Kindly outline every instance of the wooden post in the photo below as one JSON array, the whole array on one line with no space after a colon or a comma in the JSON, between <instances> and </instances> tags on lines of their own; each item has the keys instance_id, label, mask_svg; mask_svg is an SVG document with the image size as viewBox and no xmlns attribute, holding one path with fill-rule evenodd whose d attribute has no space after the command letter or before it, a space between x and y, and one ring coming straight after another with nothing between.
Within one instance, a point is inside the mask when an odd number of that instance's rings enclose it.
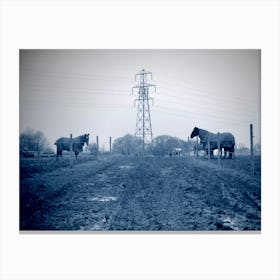
<instances>
[{"instance_id":1,"label":"wooden post","mask_svg":"<svg viewBox=\"0 0 280 280\"><path fill-rule=\"evenodd\" d=\"M110 151L110 155L111 153L111 144L112 143L111 139L112 141L111 137L111 135L109 139Z\"/></svg>"},{"instance_id":2,"label":"wooden post","mask_svg":"<svg viewBox=\"0 0 280 280\"><path fill-rule=\"evenodd\" d=\"M207 143L208 149L208 160L210 160L210 135L208 132L208 138L206 139L208 139Z\"/></svg>"},{"instance_id":3,"label":"wooden post","mask_svg":"<svg viewBox=\"0 0 280 280\"><path fill-rule=\"evenodd\" d=\"M96 137L97 151L97 158L99 155L99 140L97 135Z\"/></svg>"},{"instance_id":4,"label":"wooden post","mask_svg":"<svg viewBox=\"0 0 280 280\"><path fill-rule=\"evenodd\" d=\"M221 166L221 161L220 146L220 133L218 132L217 136L218 134L218 165Z\"/></svg>"},{"instance_id":5,"label":"wooden post","mask_svg":"<svg viewBox=\"0 0 280 280\"><path fill-rule=\"evenodd\" d=\"M73 166L73 159L72 155L73 149L73 145L72 134L70 134L70 144L69 142L70 150L70 168L74 167Z\"/></svg>"},{"instance_id":6,"label":"wooden post","mask_svg":"<svg viewBox=\"0 0 280 280\"><path fill-rule=\"evenodd\" d=\"M254 158L253 143L253 124L250 124L250 142L251 158L251 172L253 176L254 174Z\"/></svg>"},{"instance_id":7,"label":"wooden post","mask_svg":"<svg viewBox=\"0 0 280 280\"><path fill-rule=\"evenodd\" d=\"M198 135L196 138L196 156L198 159Z\"/></svg>"}]
</instances>

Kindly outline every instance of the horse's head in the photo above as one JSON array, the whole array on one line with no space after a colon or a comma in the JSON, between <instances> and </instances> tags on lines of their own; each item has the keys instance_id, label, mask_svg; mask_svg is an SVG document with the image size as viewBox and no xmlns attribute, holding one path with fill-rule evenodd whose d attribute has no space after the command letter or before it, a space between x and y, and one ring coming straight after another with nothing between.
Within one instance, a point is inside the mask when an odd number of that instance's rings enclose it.
<instances>
[{"instance_id":1,"label":"horse's head","mask_svg":"<svg viewBox=\"0 0 280 280\"><path fill-rule=\"evenodd\" d=\"M192 138L199 135L199 128L195 127L192 132L191 134L191 138Z\"/></svg>"},{"instance_id":2,"label":"horse's head","mask_svg":"<svg viewBox=\"0 0 280 280\"><path fill-rule=\"evenodd\" d=\"M82 137L83 144L84 143L86 143L87 147L89 144L89 134L84 134Z\"/></svg>"}]
</instances>

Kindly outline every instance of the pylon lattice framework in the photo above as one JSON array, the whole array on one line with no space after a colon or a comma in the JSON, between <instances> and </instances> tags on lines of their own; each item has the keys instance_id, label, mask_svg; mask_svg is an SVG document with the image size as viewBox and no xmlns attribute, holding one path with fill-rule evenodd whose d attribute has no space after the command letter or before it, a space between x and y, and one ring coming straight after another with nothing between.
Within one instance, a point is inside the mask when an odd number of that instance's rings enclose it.
<instances>
[{"instance_id":1,"label":"pylon lattice framework","mask_svg":"<svg viewBox=\"0 0 280 280\"><path fill-rule=\"evenodd\" d=\"M150 90L153 89L155 93L157 87L153 84L151 84L152 78L152 72L148 72L143 69L142 71L135 75L135 81L139 83L131 89L133 93L137 88L138 92L138 98L134 100L134 107L137 101L137 112L136 125L135 136L141 137L143 146L143 152L144 150L145 144L152 142L153 137L151 120L150 105L150 101L153 101L153 99L149 97Z\"/></svg>"}]
</instances>

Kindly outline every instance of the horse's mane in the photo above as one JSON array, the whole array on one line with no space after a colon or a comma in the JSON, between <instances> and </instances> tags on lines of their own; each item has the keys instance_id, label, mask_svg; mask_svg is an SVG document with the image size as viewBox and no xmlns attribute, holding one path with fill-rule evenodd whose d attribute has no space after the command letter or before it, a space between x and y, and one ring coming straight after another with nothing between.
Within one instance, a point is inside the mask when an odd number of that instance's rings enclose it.
<instances>
[{"instance_id":1,"label":"horse's mane","mask_svg":"<svg viewBox=\"0 0 280 280\"><path fill-rule=\"evenodd\" d=\"M78 136L74 138L72 138L72 142L73 140L73 143L78 144L80 145L85 143L85 140L83 139L84 137L84 135L79 135L81 136ZM55 145L60 142L61 143L67 144L70 143L70 139L71 139L70 137L62 137L58 139L57 139L55 143Z\"/></svg>"},{"instance_id":2,"label":"horse's mane","mask_svg":"<svg viewBox=\"0 0 280 280\"><path fill-rule=\"evenodd\" d=\"M204 142L205 141L207 141L208 135L214 135L214 134L206 130L202 129L199 128L199 136L200 140Z\"/></svg>"}]
</instances>

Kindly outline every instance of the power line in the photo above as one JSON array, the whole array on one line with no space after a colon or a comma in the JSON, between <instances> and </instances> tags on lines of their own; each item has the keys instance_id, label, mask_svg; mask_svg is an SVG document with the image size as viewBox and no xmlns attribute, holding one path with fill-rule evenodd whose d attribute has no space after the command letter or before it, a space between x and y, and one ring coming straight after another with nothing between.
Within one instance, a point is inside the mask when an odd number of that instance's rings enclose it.
<instances>
[{"instance_id":1,"label":"power line","mask_svg":"<svg viewBox=\"0 0 280 280\"><path fill-rule=\"evenodd\" d=\"M51 71L53 72L48 71L34 70L26 68L22 68L21 70L20 68L20 75L25 74L25 72L30 72L36 75L45 76L56 76L52 78L58 78L56 79L62 78L71 79L75 78L79 79L94 80L105 80L103 81L112 80L118 81L120 80L127 81L128 79L128 77L122 76L116 76L110 77L106 75L107 76L97 75L90 75L74 73L67 72L63 72Z\"/></svg>"},{"instance_id":2,"label":"power line","mask_svg":"<svg viewBox=\"0 0 280 280\"><path fill-rule=\"evenodd\" d=\"M183 94L178 95L174 94L174 90L177 91L176 86L174 87L158 87L164 89L168 92L173 92L173 95L169 95L172 97L175 97L187 99L194 96L196 97L200 97L200 99L205 100L210 100L214 98L215 100L228 103L247 104L252 101L246 98L239 96L238 100L236 97L227 95L222 95L215 92L209 93L209 91L195 90L191 90L187 88L183 88L180 92L184 93L184 97Z\"/></svg>"},{"instance_id":3,"label":"power line","mask_svg":"<svg viewBox=\"0 0 280 280\"><path fill-rule=\"evenodd\" d=\"M123 90L107 89L95 89L98 92L93 92L94 89L83 88L75 88L55 87L51 87L47 86L44 88L48 89L53 88L67 89L67 96L69 96L69 90L87 90L92 92L83 92L83 94L92 95L90 94L97 95L110 95L127 96L127 94L115 93L111 93L109 92L114 91L118 92ZM231 107L226 107L229 109L225 110L222 109L218 106L213 106L212 104L212 109L216 111L214 112L228 113L230 116L230 113L238 113L240 112L236 112L235 108ZM194 102L190 103L189 101L188 107L190 108L197 107L203 109L201 110L210 109L211 111L211 106L209 109L209 102L205 103L202 105L199 104L199 102ZM185 105L181 102L181 103L173 101L167 101L170 103L176 104L180 106L181 106ZM252 116L249 114L251 113L244 110L242 113L243 115ZM188 101L192 100L188 97ZM172 98L175 96L169 95L166 96L172 96ZM166 97L164 96L166 95L162 96L160 97ZM225 106L221 106L222 108ZM33 89L32 89L30 90L35 90Z\"/></svg>"},{"instance_id":4,"label":"power line","mask_svg":"<svg viewBox=\"0 0 280 280\"><path fill-rule=\"evenodd\" d=\"M35 89L33 90L39 89L39 91L42 90L57 89L69 92L70 91L89 91L91 92L87 94L103 94L107 92L123 92L127 92L127 94L120 94L120 93L117 95L121 95L125 96L129 95L128 91L123 89L118 90L114 89L110 89L94 88L85 88L69 87L57 86L39 85L27 85L21 84L20 87L22 88L29 89ZM112 94L114 93L110 93ZM96 92L98 93L95 93Z\"/></svg>"},{"instance_id":5,"label":"power line","mask_svg":"<svg viewBox=\"0 0 280 280\"><path fill-rule=\"evenodd\" d=\"M181 103L171 100L173 101L167 100L163 100L163 102L166 102L174 104L181 106L186 106L189 108L200 108L202 112L206 110L211 110L216 112L217 113L226 113L230 115L231 113L234 114L240 114L240 106L234 106L236 107L231 106L227 106L226 109L222 109L226 106L219 106L212 104L208 102L202 104L197 100L195 103L194 99L188 99L188 104L183 102L184 103L180 102ZM247 107L245 111L245 107L242 113L243 114L250 116L257 113L256 111L248 111Z\"/></svg>"},{"instance_id":6,"label":"power line","mask_svg":"<svg viewBox=\"0 0 280 280\"><path fill-rule=\"evenodd\" d=\"M214 95L218 95L221 96L222 99L223 96L224 95L215 90L211 90L199 87L196 86L198 85L190 85L185 81L181 81L176 79L176 86L173 85L175 84L166 81L166 80L160 82L159 85L162 83L168 85L172 85L172 88L187 89L190 91L193 91L200 92L200 94ZM245 95L243 95L239 97L245 100L243 101L249 101L251 100L247 99ZM236 99L234 96L230 95L231 96L227 95L225 97ZM180 84L182 85L177 85Z\"/></svg>"},{"instance_id":7,"label":"power line","mask_svg":"<svg viewBox=\"0 0 280 280\"><path fill-rule=\"evenodd\" d=\"M212 121L210 120L216 121L223 122L230 120L235 122L239 121L239 122L243 120L239 118L237 118L241 115L237 115L235 119L232 114L226 121L224 118L219 118L215 112L213 114L202 112L193 112L185 110L183 111L177 108L173 108L161 106L158 105L154 107L157 108L166 110L168 112L175 112L177 115L178 113L180 114L193 119L192 115L193 117L194 115L196 120L197 118L202 119L200 118L204 119L206 121Z\"/></svg>"},{"instance_id":8,"label":"power line","mask_svg":"<svg viewBox=\"0 0 280 280\"><path fill-rule=\"evenodd\" d=\"M78 108L79 105L85 106L89 107L93 109L98 108L120 108L130 110L134 109L133 108L131 105L127 104L106 103L102 103L84 102L77 102L79 101L74 102L70 102L62 100L50 100L38 102L38 101L34 99L29 100L23 99L25 100L20 100L20 104L25 105L36 105L43 106L41 105L51 106L58 105L56 106L62 107L66 105L67 106L71 106L74 108Z\"/></svg>"},{"instance_id":9,"label":"power line","mask_svg":"<svg viewBox=\"0 0 280 280\"><path fill-rule=\"evenodd\" d=\"M162 96L167 97L169 97L173 99L180 99L180 100L189 102L190 100L196 102L200 102L203 100L207 101L207 105L210 102L215 101L215 104L220 103L221 103L221 106L225 105L229 106L234 103L237 105L235 106L243 106L247 108L248 107L248 103L242 102L238 100L228 100L224 97L225 98L221 98L216 96L211 96L209 95L202 98L201 97L200 95L187 93L188 94L183 93L185 94L176 95L171 89L171 91L166 88L160 88L167 92ZM169 92L173 92L173 94L171 93Z\"/></svg>"}]
</instances>

